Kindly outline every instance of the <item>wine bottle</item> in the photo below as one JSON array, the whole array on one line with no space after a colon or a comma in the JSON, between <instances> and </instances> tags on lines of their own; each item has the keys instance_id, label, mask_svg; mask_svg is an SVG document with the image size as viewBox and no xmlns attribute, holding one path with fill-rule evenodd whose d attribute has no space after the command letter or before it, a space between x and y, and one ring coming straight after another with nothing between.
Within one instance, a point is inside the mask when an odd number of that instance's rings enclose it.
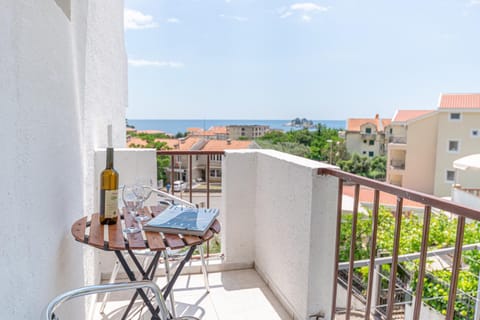
<instances>
[{"instance_id":1,"label":"wine bottle","mask_svg":"<svg viewBox=\"0 0 480 320\"><path fill-rule=\"evenodd\" d=\"M114 157L114 150L112 146L112 126L108 125L108 146L106 150L106 167L102 172L100 178L100 223L103 225L108 224L106 225L116 224L118 217L118 186L119 176L113 167Z\"/></svg>"}]
</instances>

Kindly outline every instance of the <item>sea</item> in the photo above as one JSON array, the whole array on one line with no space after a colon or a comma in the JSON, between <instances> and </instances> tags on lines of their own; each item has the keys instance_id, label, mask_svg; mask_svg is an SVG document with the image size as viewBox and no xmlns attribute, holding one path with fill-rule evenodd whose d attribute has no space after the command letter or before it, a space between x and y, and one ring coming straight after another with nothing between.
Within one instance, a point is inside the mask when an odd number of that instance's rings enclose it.
<instances>
[{"instance_id":1,"label":"sea","mask_svg":"<svg viewBox=\"0 0 480 320\"><path fill-rule=\"evenodd\" d=\"M197 119L179 119L175 120L143 119L128 119L128 124L133 126L138 130L157 130L174 135L180 132L183 133L187 131L187 128L193 128L191 127L201 128L207 131L210 127L217 126L240 125L266 125L273 129L283 130L284 131L297 130L297 128L286 125L292 120L241 120ZM336 129L345 129L346 124L346 120L311 120L315 124L321 124L329 128ZM316 130L314 128L310 130Z\"/></svg>"}]
</instances>

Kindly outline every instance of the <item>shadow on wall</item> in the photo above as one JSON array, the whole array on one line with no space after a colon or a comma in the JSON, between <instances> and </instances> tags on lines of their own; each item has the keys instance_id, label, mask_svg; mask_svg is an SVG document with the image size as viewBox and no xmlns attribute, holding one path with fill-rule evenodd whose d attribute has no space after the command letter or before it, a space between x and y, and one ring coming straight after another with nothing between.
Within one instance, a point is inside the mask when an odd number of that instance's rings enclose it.
<instances>
[{"instance_id":1,"label":"shadow on wall","mask_svg":"<svg viewBox=\"0 0 480 320\"><path fill-rule=\"evenodd\" d=\"M55 1L58 6L64 13L68 20L71 20L71 0L55 0Z\"/></svg>"}]
</instances>

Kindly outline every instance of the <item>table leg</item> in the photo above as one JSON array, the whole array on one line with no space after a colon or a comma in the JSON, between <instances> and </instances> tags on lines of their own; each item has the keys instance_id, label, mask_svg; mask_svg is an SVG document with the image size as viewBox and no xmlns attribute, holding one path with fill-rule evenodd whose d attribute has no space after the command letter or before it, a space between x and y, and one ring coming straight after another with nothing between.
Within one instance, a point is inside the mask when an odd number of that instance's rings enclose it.
<instances>
[{"instance_id":1,"label":"table leg","mask_svg":"<svg viewBox=\"0 0 480 320\"><path fill-rule=\"evenodd\" d=\"M133 304L136 299L137 295L140 295L144 301L152 315L152 319L156 319L160 320L158 313L160 307L154 308L151 302L145 292L141 289L137 289L137 290L122 318L122 320L126 318ZM127 274L128 278L132 281L136 281L135 275L131 269L120 251L115 251L115 253L122 266ZM141 268L142 275L144 273L143 268Z\"/></svg>"}]
</instances>

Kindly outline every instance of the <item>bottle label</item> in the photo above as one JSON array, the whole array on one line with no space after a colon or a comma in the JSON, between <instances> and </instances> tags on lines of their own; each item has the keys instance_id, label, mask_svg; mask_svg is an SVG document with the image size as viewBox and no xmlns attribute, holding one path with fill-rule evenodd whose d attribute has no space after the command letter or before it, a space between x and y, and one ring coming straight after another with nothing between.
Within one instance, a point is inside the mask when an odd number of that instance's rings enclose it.
<instances>
[{"instance_id":1,"label":"bottle label","mask_svg":"<svg viewBox=\"0 0 480 320\"><path fill-rule=\"evenodd\" d=\"M108 219L113 218L117 216L118 206L118 190L105 190L105 206L104 217Z\"/></svg>"}]
</instances>

